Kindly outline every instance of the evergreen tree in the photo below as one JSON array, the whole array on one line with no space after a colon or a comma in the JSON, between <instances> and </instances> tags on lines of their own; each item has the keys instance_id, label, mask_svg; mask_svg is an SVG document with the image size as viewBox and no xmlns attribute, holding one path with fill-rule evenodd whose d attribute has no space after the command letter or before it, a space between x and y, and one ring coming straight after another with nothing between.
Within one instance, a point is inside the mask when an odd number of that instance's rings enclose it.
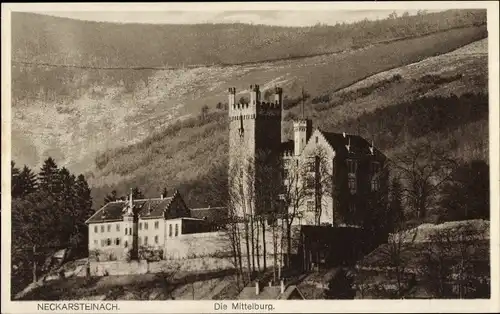
<instances>
[{"instance_id":1,"label":"evergreen tree","mask_svg":"<svg viewBox=\"0 0 500 314\"><path fill-rule=\"evenodd\" d=\"M58 167L54 160L49 156L44 162L39 173L39 181L40 189L55 195L59 193L61 184L60 182L59 171Z\"/></svg>"},{"instance_id":2,"label":"evergreen tree","mask_svg":"<svg viewBox=\"0 0 500 314\"><path fill-rule=\"evenodd\" d=\"M82 246L82 244L86 244L88 239L88 230L84 222L91 216L93 212L92 207L92 202L91 191L85 178L81 173L77 178L75 184L75 194L76 206L75 210L76 216L76 221L73 233L70 238L70 242L74 247L78 246Z\"/></svg>"},{"instance_id":3,"label":"evergreen tree","mask_svg":"<svg viewBox=\"0 0 500 314\"><path fill-rule=\"evenodd\" d=\"M76 184L76 195L78 202L78 207L79 211L83 216L85 220L91 216L92 212L92 203L91 190L84 176L81 174L77 177Z\"/></svg>"},{"instance_id":4,"label":"evergreen tree","mask_svg":"<svg viewBox=\"0 0 500 314\"><path fill-rule=\"evenodd\" d=\"M37 187L37 177L35 173L27 166L25 165L19 175L19 179L21 196L25 196L32 193L36 191Z\"/></svg>"},{"instance_id":5,"label":"evergreen tree","mask_svg":"<svg viewBox=\"0 0 500 314\"><path fill-rule=\"evenodd\" d=\"M22 195L22 191L19 175L20 175L20 169L15 166L15 162L11 160L11 192L12 198L16 198Z\"/></svg>"}]
</instances>

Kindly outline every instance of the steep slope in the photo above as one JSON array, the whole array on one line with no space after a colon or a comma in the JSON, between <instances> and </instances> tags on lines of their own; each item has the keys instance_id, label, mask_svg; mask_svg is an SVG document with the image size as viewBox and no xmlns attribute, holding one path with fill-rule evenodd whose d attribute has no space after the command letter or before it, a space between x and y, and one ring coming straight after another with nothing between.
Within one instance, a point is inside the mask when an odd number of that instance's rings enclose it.
<instances>
[{"instance_id":1,"label":"steep slope","mask_svg":"<svg viewBox=\"0 0 500 314\"><path fill-rule=\"evenodd\" d=\"M278 84L284 87L290 107L297 102L297 96L303 85L311 95L318 95L347 86L363 78L385 70L421 60L427 57L447 52L482 38L486 37L486 27L480 26L460 29L454 29L417 38L382 43L344 52L313 57L243 65L202 67L157 71L128 71L126 77L119 71L76 69L71 70L17 65L13 70L13 82L24 82L28 79L37 80L33 85L41 88L36 93L16 97L13 102L13 157L18 164L38 165L46 156L51 156L74 171L87 171L99 152L139 142L156 131L160 130L177 118L197 115L204 104L213 108L218 102L225 102L227 86L235 86L242 95L247 93L248 86L258 82L265 88ZM43 81L58 87L57 91L47 87ZM22 84L19 90L26 91Z\"/></svg>"},{"instance_id":2,"label":"steep slope","mask_svg":"<svg viewBox=\"0 0 500 314\"><path fill-rule=\"evenodd\" d=\"M332 131L358 133L369 138L374 135L378 146L390 156L403 150L406 144L419 141L429 141L449 145L450 151L466 159L476 158L487 160L488 141L487 60L487 40L483 39L454 51L401 67L380 73L340 90L328 80L322 88L333 91L311 97L306 103L306 114L313 118L314 125ZM101 204L104 194L114 188L123 193L132 185L140 185L147 195L158 195L164 186L170 189L179 188L191 206L215 205L221 198L227 178L225 170L227 159L227 130L226 113L223 109L212 112L202 120L196 117L177 123L137 144L101 154L96 160L96 168L90 178L94 185L94 197L97 204ZM433 112L424 110L431 107L450 112L449 101L459 104L462 111L456 111L440 123L431 125L422 133L419 126L411 130L403 127L405 121L413 125L422 125ZM317 82L315 75L306 75L310 69L306 69L302 77L311 85ZM293 106L285 115L289 119L299 112L299 108ZM292 90L290 85L286 85L285 94ZM430 96L442 96L442 98L424 98ZM468 134L476 134L476 138L471 138ZM473 115L470 108L477 108ZM452 92L455 96L446 99ZM330 100L322 102L318 98ZM401 108L409 108L407 112ZM256 82L261 80L251 79Z\"/></svg>"}]
</instances>

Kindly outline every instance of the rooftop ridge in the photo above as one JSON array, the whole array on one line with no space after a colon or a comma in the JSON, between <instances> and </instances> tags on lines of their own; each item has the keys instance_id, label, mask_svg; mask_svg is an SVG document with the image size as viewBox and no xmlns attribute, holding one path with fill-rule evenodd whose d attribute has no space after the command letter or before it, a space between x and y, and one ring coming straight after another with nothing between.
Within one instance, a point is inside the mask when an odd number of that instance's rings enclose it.
<instances>
[{"instance_id":1,"label":"rooftop ridge","mask_svg":"<svg viewBox=\"0 0 500 314\"><path fill-rule=\"evenodd\" d=\"M196 210L211 209L215 209L228 208L225 206L218 206L214 207L204 207L194 208L190 208L190 210Z\"/></svg>"}]
</instances>

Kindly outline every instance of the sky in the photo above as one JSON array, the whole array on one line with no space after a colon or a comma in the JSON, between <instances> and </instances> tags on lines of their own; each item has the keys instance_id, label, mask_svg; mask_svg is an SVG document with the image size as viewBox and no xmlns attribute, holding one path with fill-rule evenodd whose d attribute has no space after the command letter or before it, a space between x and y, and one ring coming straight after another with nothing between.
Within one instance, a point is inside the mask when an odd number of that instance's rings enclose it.
<instances>
[{"instance_id":1,"label":"sky","mask_svg":"<svg viewBox=\"0 0 500 314\"><path fill-rule=\"evenodd\" d=\"M219 23L231 23L238 22L243 23L285 26L310 26L319 23L330 25L343 22L348 23L359 21L366 18L370 20L385 18L394 11L400 16L406 11L411 15L416 14L417 10L361 10L356 11L320 10L311 11L285 10L251 10L229 11L211 11L158 11L154 12L122 11L52 11L36 12L49 15L83 20L128 23L178 24Z\"/></svg>"}]
</instances>

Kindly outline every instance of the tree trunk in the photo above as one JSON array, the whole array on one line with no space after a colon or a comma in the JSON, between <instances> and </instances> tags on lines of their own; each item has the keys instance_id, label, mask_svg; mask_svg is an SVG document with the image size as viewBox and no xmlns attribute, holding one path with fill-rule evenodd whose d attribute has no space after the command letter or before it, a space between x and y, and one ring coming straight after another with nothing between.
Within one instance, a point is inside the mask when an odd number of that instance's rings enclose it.
<instances>
[{"instance_id":1,"label":"tree trunk","mask_svg":"<svg viewBox=\"0 0 500 314\"><path fill-rule=\"evenodd\" d=\"M266 238L266 230L265 232L266 226L266 221L264 218L262 221L262 236L263 250L262 254L263 256L263 271L265 272L267 268L267 260L266 262L267 257Z\"/></svg>"},{"instance_id":2,"label":"tree trunk","mask_svg":"<svg viewBox=\"0 0 500 314\"><path fill-rule=\"evenodd\" d=\"M276 228L273 224L272 230L273 242L273 259L274 263L273 272L273 282L276 283L277 281L276 275L277 265L278 267L277 258L277 251L278 247L277 242Z\"/></svg>"},{"instance_id":3,"label":"tree trunk","mask_svg":"<svg viewBox=\"0 0 500 314\"><path fill-rule=\"evenodd\" d=\"M255 242L254 227L253 214L250 219L251 245L251 263L252 271L254 274L255 270Z\"/></svg>"},{"instance_id":4,"label":"tree trunk","mask_svg":"<svg viewBox=\"0 0 500 314\"><path fill-rule=\"evenodd\" d=\"M251 269L250 250L250 243L248 225L248 221L245 217L245 233L247 260L248 278L248 282L252 281L251 280Z\"/></svg>"},{"instance_id":5,"label":"tree trunk","mask_svg":"<svg viewBox=\"0 0 500 314\"><path fill-rule=\"evenodd\" d=\"M260 273L260 251L259 246L260 248L259 241L260 236L259 238L260 233L259 226L260 226L258 222L257 221L256 228L257 228L256 233L256 255L257 269Z\"/></svg>"},{"instance_id":6,"label":"tree trunk","mask_svg":"<svg viewBox=\"0 0 500 314\"><path fill-rule=\"evenodd\" d=\"M291 266L291 242L292 244L291 238L292 234L291 229L291 224L288 224L287 222L287 229L286 227L287 237L287 255L286 264L287 268L290 268Z\"/></svg>"},{"instance_id":7,"label":"tree trunk","mask_svg":"<svg viewBox=\"0 0 500 314\"><path fill-rule=\"evenodd\" d=\"M36 250L36 245L33 245L33 282L36 282L37 280L37 267Z\"/></svg>"}]
</instances>

